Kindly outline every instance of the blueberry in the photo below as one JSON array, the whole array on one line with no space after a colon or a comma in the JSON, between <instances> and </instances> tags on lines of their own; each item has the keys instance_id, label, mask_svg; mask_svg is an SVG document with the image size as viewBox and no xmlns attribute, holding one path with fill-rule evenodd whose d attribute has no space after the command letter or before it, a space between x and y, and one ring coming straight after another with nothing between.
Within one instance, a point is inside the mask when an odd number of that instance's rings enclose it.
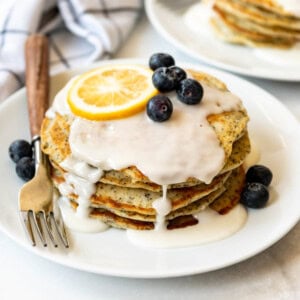
<instances>
[{"instance_id":1,"label":"blueberry","mask_svg":"<svg viewBox=\"0 0 300 300\"><path fill-rule=\"evenodd\" d=\"M270 186L269 185L271 182L273 177L272 173L269 168L266 167L262 165L255 165L251 167L250 167L247 172L246 175L246 181L249 182L257 182L261 183L266 186Z\"/></svg>"},{"instance_id":2,"label":"blueberry","mask_svg":"<svg viewBox=\"0 0 300 300\"><path fill-rule=\"evenodd\" d=\"M174 66L175 67L168 67L170 68L164 67L159 68L153 73L152 80L152 81L154 85L159 91L164 92L169 92L176 89L179 85L180 81L182 81L182 79L186 78L186 74L184 70L178 67Z\"/></svg>"},{"instance_id":3,"label":"blueberry","mask_svg":"<svg viewBox=\"0 0 300 300\"><path fill-rule=\"evenodd\" d=\"M175 88L177 88L178 87L180 82L185 79L186 79L187 75L185 71L181 68L176 66L171 66L173 67L169 67L169 70L172 75L175 79Z\"/></svg>"},{"instance_id":4,"label":"blueberry","mask_svg":"<svg viewBox=\"0 0 300 300\"><path fill-rule=\"evenodd\" d=\"M23 157L17 162L16 167L16 172L18 176L22 179L26 181L28 181L34 177L35 169L35 163L33 158L29 157Z\"/></svg>"},{"instance_id":5,"label":"blueberry","mask_svg":"<svg viewBox=\"0 0 300 300\"><path fill-rule=\"evenodd\" d=\"M267 187L260 183L254 182L252 183L247 183L241 195L241 203L250 208L261 208L265 206L269 198L269 192Z\"/></svg>"},{"instance_id":6,"label":"blueberry","mask_svg":"<svg viewBox=\"0 0 300 300\"><path fill-rule=\"evenodd\" d=\"M180 82L178 87L176 90L179 100L186 104L192 105L197 104L202 100L203 94L203 88L199 82L193 79L187 78L189 79L185 79Z\"/></svg>"},{"instance_id":7,"label":"blueberry","mask_svg":"<svg viewBox=\"0 0 300 300\"><path fill-rule=\"evenodd\" d=\"M149 61L149 65L152 70L155 70L161 67L167 67L175 65L175 63L174 59L171 55L164 53L156 53L151 56Z\"/></svg>"},{"instance_id":8,"label":"blueberry","mask_svg":"<svg viewBox=\"0 0 300 300\"><path fill-rule=\"evenodd\" d=\"M16 163L23 157L32 157L32 148L31 144L24 140L15 140L9 147L9 155L12 160Z\"/></svg>"},{"instance_id":9,"label":"blueberry","mask_svg":"<svg viewBox=\"0 0 300 300\"><path fill-rule=\"evenodd\" d=\"M172 103L168 97L163 95L156 95L149 100L147 104L147 114L151 120L158 122L162 122L165 121L169 119L173 111L173 107Z\"/></svg>"}]
</instances>

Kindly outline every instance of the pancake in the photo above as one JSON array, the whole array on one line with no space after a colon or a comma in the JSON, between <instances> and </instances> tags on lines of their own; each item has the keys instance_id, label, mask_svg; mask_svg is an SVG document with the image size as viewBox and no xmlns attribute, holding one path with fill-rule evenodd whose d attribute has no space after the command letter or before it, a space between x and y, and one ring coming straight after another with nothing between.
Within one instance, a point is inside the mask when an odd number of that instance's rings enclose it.
<instances>
[{"instance_id":1,"label":"pancake","mask_svg":"<svg viewBox=\"0 0 300 300\"><path fill-rule=\"evenodd\" d=\"M154 223L152 222L148 222L131 219L119 216L105 209L95 209L91 211L90 216L91 218L95 218L98 219L111 227L122 229L126 229L145 230L150 230L154 229Z\"/></svg>"},{"instance_id":2,"label":"pancake","mask_svg":"<svg viewBox=\"0 0 300 300\"><path fill-rule=\"evenodd\" d=\"M225 91L224 92L228 91L226 84L224 83L220 80L213 76L206 73L201 72L188 69L187 72L196 80L200 82L204 83L210 87L215 88L221 91Z\"/></svg>"},{"instance_id":3,"label":"pancake","mask_svg":"<svg viewBox=\"0 0 300 300\"><path fill-rule=\"evenodd\" d=\"M215 132L225 153L224 172L225 172L237 166L232 162L237 160L237 154L234 159L230 158L235 141L239 140L245 134L245 138L238 143L239 148L243 142L243 152L240 153L239 161L241 162L249 152L250 149L248 137L245 133L245 129L249 118L244 110L241 111L225 112L221 114L208 116L208 120ZM68 140L70 128L73 120L72 117L66 115L62 116L57 113L54 119L49 119L45 118L42 125L41 134L42 144L41 142L42 151L48 155L51 162L56 167L71 154L71 152ZM139 187L144 188L148 187L149 190L157 190L161 188L151 181L141 172L134 166L131 166L120 170L109 170L102 176L101 181L105 183L114 183L118 182L122 185L126 185L132 187ZM179 184L178 187L195 185L201 183L195 178L186 178L186 184ZM172 185L172 187L177 187L176 185Z\"/></svg>"},{"instance_id":4,"label":"pancake","mask_svg":"<svg viewBox=\"0 0 300 300\"><path fill-rule=\"evenodd\" d=\"M130 219L118 216L106 210L98 209L100 210L93 210L91 213L91 218L99 219L101 221L105 223L109 226L120 229L148 230L152 230L156 227L153 222L147 222L135 220ZM194 225L198 223L198 220L193 217L193 215L183 215L185 216L180 216L169 221L168 221L166 225L167 229L175 229L184 228L188 226Z\"/></svg>"},{"instance_id":5,"label":"pancake","mask_svg":"<svg viewBox=\"0 0 300 300\"><path fill-rule=\"evenodd\" d=\"M209 207L222 214L227 212L239 202L239 192L242 188L244 183L244 171L241 166L250 151L250 142L247 129L247 125L249 118L245 109L241 106L239 110L208 115L207 120L214 132L224 153L223 167L210 183L205 183L194 177L188 177L184 182L174 183L167 185L167 198L170 203L171 208L165 218L168 229L179 228L195 224L197 220L193 215ZM153 203L163 198L163 190L161 185L152 181L136 167L132 165L122 169L103 170L100 177L91 183L92 189L84 204L89 210L89 216L100 220L112 227L125 229L148 230L154 229L157 218L157 213ZM70 132L74 117L70 114L63 115L56 113L54 117L44 119L41 130L41 143L42 151L48 156L52 166L52 179L54 184L68 200L71 206L76 210L78 205L82 205L81 194L76 190L74 181L67 179L78 176L74 170L70 170L61 163L72 157L69 141ZM225 84L216 78L205 73L188 70L188 74L202 84L221 91L225 94L230 93Z\"/></svg>"},{"instance_id":6,"label":"pancake","mask_svg":"<svg viewBox=\"0 0 300 300\"><path fill-rule=\"evenodd\" d=\"M221 214L225 214L238 203L240 198L240 194L244 186L245 177L244 172L242 166L233 171L224 185L198 200L192 202L184 207L178 208L169 213L166 217L167 220L171 220L180 216L195 214L205 209L209 206L216 211ZM129 208L124 206L120 210L117 206L111 207L106 205L96 204L95 203L90 205L93 212L100 210L101 211L106 210L118 216L141 221L151 222L155 222L156 218L155 213L148 214L144 211L137 212ZM73 208L76 208L78 204L77 204L75 195L68 197L73 198L72 203Z\"/></svg>"},{"instance_id":7,"label":"pancake","mask_svg":"<svg viewBox=\"0 0 300 300\"><path fill-rule=\"evenodd\" d=\"M145 189L150 191L159 192L162 190L161 186L150 181L140 172L134 167L130 167L120 171L112 170L105 172L99 181L106 184L114 185L131 188L138 188ZM236 168L242 164L246 157L250 152L250 142L249 137L247 131L242 137L233 143L232 152L223 169L220 173L221 174L228 172ZM168 185L168 189L178 188L189 187L201 184L201 181L194 178L188 178L186 182L175 184ZM52 161L53 168L61 171L61 173L65 171L59 165Z\"/></svg>"},{"instance_id":8,"label":"pancake","mask_svg":"<svg viewBox=\"0 0 300 300\"><path fill-rule=\"evenodd\" d=\"M227 190L224 192L215 200L210 205L211 208L222 214L226 213L239 202L241 190L243 189L244 185L244 177L242 168L238 168L232 175L231 179L229 179L227 186ZM147 230L154 229L154 224L151 217L146 221L138 220L118 215L110 211L103 209L98 209L96 208L92 210L90 215L92 218L96 218L113 227L124 229ZM185 209L187 210L182 214L180 213L176 214L176 211L168 216L167 223L173 222L172 225L173 228L180 228L185 227L188 225L182 221L184 221L186 217L193 217L193 213L194 214L204 209L203 207L196 207L197 202L194 203ZM202 199L203 203L205 198ZM167 225L167 226L169 230L169 226Z\"/></svg>"},{"instance_id":9,"label":"pancake","mask_svg":"<svg viewBox=\"0 0 300 300\"><path fill-rule=\"evenodd\" d=\"M274 1L240 0L215 0L213 7L214 15L211 19L211 24L217 35L222 39L228 42L242 44L254 47L288 48L293 46L296 42L300 40L300 18L288 13L279 5Z\"/></svg>"},{"instance_id":10,"label":"pancake","mask_svg":"<svg viewBox=\"0 0 300 300\"><path fill-rule=\"evenodd\" d=\"M300 18L293 17L289 17L282 15L277 14L273 12L262 9L260 7L253 5L246 0L215 0L215 7L219 8L224 12L229 13L232 15L242 19L251 21L260 24L268 26L277 26L283 28L300 30Z\"/></svg>"},{"instance_id":11,"label":"pancake","mask_svg":"<svg viewBox=\"0 0 300 300\"><path fill-rule=\"evenodd\" d=\"M247 3L251 4L264 9L268 11L270 11L276 14L281 15L288 17L295 18L295 16L291 13L287 11L275 0L247 0Z\"/></svg>"},{"instance_id":12,"label":"pancake","mask_svg":"<svg viewBox=\"0 0 300 300\"><path fill-rule=\"evenodd\" d=\"M96 192L90 197L91 206L98 206L102 207L104 206L110 209L115 209L128 211L143 214L156 215L155 209L152 206L153 202L162 196L162 192L153 192L148 190L137 188L130 188L106 184L99 182L96 185ZM223 186L225 182L230 176L230 172L218 176L209 184L202 184L190 187L172 189L168 191L168 198L172 204L172 211L184 207L189 204L210 194ZM59 188L59 184L63 183L65 180L62 174L58 173L61 171L56 170L53 179L55 185ZM73 192L68 195L68 198L77 201L78 195Z\"/></svg>"},{"instance_id":13,"label":"pancake","mask_svg":"<svg viewBox=\"0 0 300 300\"><path fill-rule=\"evenodd\" d=\"M225 191L225 187L222 186L208 195L187 205L187 206L174 210L167 215L166 218L167 220L171 220L176 218L180 216L195 214L205 209L217 198ZM148 214L140 213L123 209L112 208L105 205L99 205L91 204L91 211L94 212L99 210L101 211L106 210L118 216L135 220L150 222L155 222L156 218L156 214ZM75 210L79 204L74 200L70 200L71 205Z\"/></svg>"},{"instance_id":14,"label":"pancake","mask_svg":"<svg viewBox=\"0 0 300 300\"><path fill-rule=\"evenodd\" d=\"M296 39L293 33L289 34L287 32L284 34L278 33L275 31L285 31L281 29L264 29L265 27L255 24L254 25L246 21L235 18L229 15L224 14L222 11L215 7L215 12L218 13L218 18L212 18L211 23L213 28L218 37L227 42L246 45L252 47L286 48L288 48L294 45L296 41Z\"/></svg>"},{"instance_id":15,"label":"pancake","mask_svg":"<svg viewBox=\"0 0 300 300\"><path fill-rule=\"evenodd\" d=\"M227 182L226 181L224 185L225 187L225 191L221 196L217 198L211 203L209 207L216 211L220 214L225 214L231 210L235 205L239 203L241 193L244 187L245 178L245 174L242 166L233 171Z\"/></svg>"},{"instance_id":16,"label":"pancake","mask_svg":"<svg viewBox=\"0 0 300 300\"><path fill-rule=\"evenodd\" d=\"M250 152L251 148L248 132L246 132L243 136L233 143L232 151L230 156L223 168L223 169L221 173L230 171L237 168L238 167L242 164L247 156Z\"/></svg>"}]
</instances>

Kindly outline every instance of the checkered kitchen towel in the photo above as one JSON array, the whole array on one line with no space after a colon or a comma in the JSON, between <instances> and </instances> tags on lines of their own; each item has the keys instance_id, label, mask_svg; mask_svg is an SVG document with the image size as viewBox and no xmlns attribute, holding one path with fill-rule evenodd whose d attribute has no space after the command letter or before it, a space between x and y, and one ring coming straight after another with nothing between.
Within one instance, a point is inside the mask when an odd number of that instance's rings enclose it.
<instances>
[{"instance_id":1,"label":"checkered kitchen towel","mask_svg":"<svg viewBox=\"0 0 300 300\"><path fill-rule=\"evenodd\" d=\"M27 36L32 33L39 32L47 35L50 43L50 61L52 73L72 67L81 66L96 60L112 57L121 44L125 42L126 38L133 27L142 9L142 0L5 0L0 0L0 102L24 84L24 71L25 67L24 56L24 46Z\"/></svg>"}]
</instances>

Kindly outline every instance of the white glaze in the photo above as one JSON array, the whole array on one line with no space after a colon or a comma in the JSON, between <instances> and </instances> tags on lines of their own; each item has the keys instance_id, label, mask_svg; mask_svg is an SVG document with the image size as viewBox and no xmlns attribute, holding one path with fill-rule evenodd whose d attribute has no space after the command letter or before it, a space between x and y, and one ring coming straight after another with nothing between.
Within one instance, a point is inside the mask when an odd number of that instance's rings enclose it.
<instances>
[{"instance_id":1,"label":"white glaze","mask_svg":"<svg viewBox=\"0 0 300 300\"><path fill-rule=\"evenodd\" d=\"M192 246L203 244L227 238L242 228L246 221L247 217L247 213L245 209L242 205L238 205L225 215L220 215L216 212L210 209L207 209L195 215L199 219L199 224L180 229L172 230L162 230L158 231L152 230L143 231L131 230L127 230L127 236L133 244L144 247L161 248L183 247Z\"/></svg>"},{"instance_id":2,"label":"white glaze","mask_svg":"<svg viewBox=\"0 0 300 300\"><path fill-rule=\"evenodd\" d=\"M161 185L182 182L189 177L195 177L209 184L222 168L224 163L224 152L218 140L214 131L207 121L207 116L225 111L236 110L240 109L241 105L239 98L228 92L223 92L204 85L204 96L202 102L197 105L187 105L180 102L174 93L168 95L173 103L173 115L167 122L159 123L151 121L147 116L145 111L128 118L110 121L97 122L76 118L71 126L69 141L73 155L79 159L104 170L119 169L134 165L153 181Z\"/></svg>"},{"instance_id":3,"label":"white glaze","mask_svg":"<svg viewBox=\"0 0 300 300\"><path fill-rule=\"evenodd\" d=\"M211 8L211 3L207 3L201 2L194 5L193 5L187 10L183 16L183 20L189 29L198 34L208 37L214 36L210 24L209 26L211 15L212 17L213 12Z\"/></svg>"},{"instance_id":4,"label":"white glaze","mask_svg":"<svg viewBox=\"0 0 300 300\"><path fill-rule=\"evenodd\" d=\"M163 193L162 192L162 197L157 199L152 203L152 207L156 210L156 215L155 230L166 230L165 225L165 216L170 212L172 208L171 201L168 199L167 194L167 185L163 185L162 187Z\"/></svg>"},{"instance_id":5,"label":"white glaze","mask_svg":"<svg viewBox=\"0 0 300 300\"><path fill-rule=\"evenodd\" d=\"M60 165L63 169L87 180L92 183L93 183L97 182L100 178L102 176L103 172L100 168L96 168L92 166L87 164L86 162L78 160L73 155L69 155L65 160L60 163Z\"/></svg>"},{"instance_id":6,"label":"white glaze","mask_svg":"<svg viewBox=\"0 0 300 300\"><path fill-rule=\"evenodd\" d=\"M108 229L108 226L100 220L91 218L84 218L74 213L74 209L70 207L69 201L68 199L64 197L60 197L58 200L59 207L61 211L64 222L67 228L68 228L75 231L82 232L91 233L95 233L104 231Z\"/></svg>"},{"instance_id":7,"label":"white glaze","mask_svg":"<svg viewBox=\"0 0 300 300\"><path fill-rule=\"evenodd\" d=\"M58 113L62 115L72 114L69 106L67 102L67 97L68 91L71 86L73 82L76 79L77 75L70 80L68 82L56 95L50 108L47 110L46 115L47 118L52 119L55 117L56 113Z\"/></svg>"},{"instance_id":8,"label":"white glaze","mask_svg":"<svg viewBox=\"0 0 300 300\"><path fill-rule=\"evenodd\" d=\"M65 222L69 228L77 231L88 232L94 232L106 230L107 226L99 220L94 220L89 217L90 209L90 197L95 193L96 189L95 181L96 183L102 175L102 171L90 166L84 162L78 160L71 155L59 164L67 171L64 175L64 181L58 185L59 192L63 196L60 205ZM70 194L74 194L78 196L77 200L78 206L75 213L70 204L66 204L66 199Z\"/></svg>"}]
</instances>

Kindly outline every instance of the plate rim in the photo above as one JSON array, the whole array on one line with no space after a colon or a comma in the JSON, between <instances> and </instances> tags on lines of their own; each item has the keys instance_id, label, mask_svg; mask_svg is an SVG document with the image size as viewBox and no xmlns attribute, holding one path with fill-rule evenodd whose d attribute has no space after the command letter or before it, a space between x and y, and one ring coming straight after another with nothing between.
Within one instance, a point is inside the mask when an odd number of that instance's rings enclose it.
<instances>
[{"instance_id":1,"label":"plate rim","mask_svg":"<svg viewBox=\"0 0 300 300\"><path fill-rule=\"evenodd\" d=\"M146 0L145 3L145 11L149 21L160 35L177 48L184 53L202 63L208 64L212 67L218 68L224 71L228 71L237 74L254 78L259 78L268 80L272 80L288 82L300 82L300 73L293 76L286 76L274 75L274 73L262 72L258 73L249 69L248 70L243 68L234 66L235 65L223 63L217 60L209 58L189 48L183 43L175 37L169 33L167 29L165 28L157 17L154 11L156 4L159 0ZM277 67L280 68L280 66ZM284 72L281 73L284 74Z\"/></svg>"},{"instance_id":2,"label":"plate rim","mask_svg":"<svg viewBox=\"0 0 300 300\"><path fill-rule=\"evenodd\" d=\"M300 216L300 210L298 216L289 225L284 228L279 235L274 235L273 239L266 243L247 255L233 260L224 262L216 267L207 268L204 270L200 270L196 268L185 268L176 272L168 272L168 270L156 272L154 268L151 272L135 270L134 272L130 272L126 269L118 270L103 267L99 269L99 266L94 267L89 263L81 263L65 261L63 257L59 257L51 255L53 253L42 251L38 248L34 248L28 244L24 237L13 236L3 225L0 219L0 230L3 232L18 244L31 252L56 263L76 269L84 271L91 272L98 274L113 276L131 278L167 278L199 274L221 269L238 263L256 255L268 248L278 241L283 237L299 222ZM193 68L198 69L216 76L223 75L231 80L236 80L254 88L258 91L267 95L290 117L292 121L300 130L300 124L294 115L289 111L287 107L269 92L254 84L246 80L226 72L209 67L198 65L193 65ZM87 70L102 64L110 63L131 62L141 63L140 59L117 59L98 62L82 68L72 69L55 74L51 76L51 80L64 74L67 73L81 72L83 70ZM0 115L5 108L6 107L10 107L15 102L21 101L21 99L25 94L27 88L24 87L8 97L4 102L0 104ZM180 62L183 66L192 66L191 63Z\"/></svg>"}]
</instances>

